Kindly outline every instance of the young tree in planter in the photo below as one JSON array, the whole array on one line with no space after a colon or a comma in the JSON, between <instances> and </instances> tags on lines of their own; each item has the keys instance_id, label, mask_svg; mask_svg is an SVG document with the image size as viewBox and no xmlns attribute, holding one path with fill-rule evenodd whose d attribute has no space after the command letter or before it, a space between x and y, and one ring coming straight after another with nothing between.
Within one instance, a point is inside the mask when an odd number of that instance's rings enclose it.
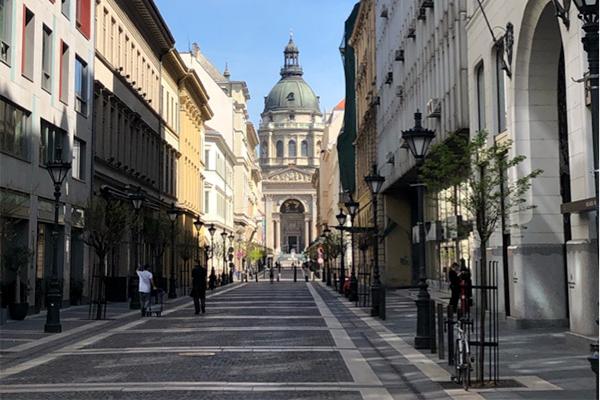
<instances>
[{"instance_id":1,"label":"young tree in planter","mask_svg":"<svg viewBox=\"0 0 600 400\"><path fill-rule=\"evenodd\" d=\"M143 234L145 243L149 245L154 258L153 273L154 274L161 277L165 276L163 269L163 256L168 246L170 246L171 232L171 223L167 215L163 212L159 212L156 216L149 215L145 216L143 223Z\"/></svg>"},{"instance_id":2,"label":"young tree in planter","mask_svg":"<svg viewBox=\"0 0 600 400\"><path fill-rule=\"evenodd\" d=\"M96 294L98 302L98 306L96 310L96 319L101 319L103 314L102 305L102 301L105 295L103 281L106 274L106 259L107 255L112 249L116 248L121 241L126 230L129 225L130 215L129 208L121 200L108 200L102 197L98 197L94 196L88 203L84 220L84 228L83 241L88 245L93 248L99 260L98 264L100 283Z\"/></svg>"},{"instance_id":3,"label":"young tree in planter","mask_svg":"<svg viewBox=\"0 0 600 400\"><path fill-rule=\"evenodd\" d=\"M480 246L480 262L479 269L481 292L479 342L485 343L485 325L487 273L486 271L487 259L486 249L491 236L496 230L499 221L510 213L520 212L536 206L527 203L526 196L533 180L544 171L537 169L515 180L507 179L506 172L512 168L516 167L527 158L523 155L509 156L512 143L509 139L489 145L487 132L481 131L470 139L460 134L451 135L445 142L433 146L420 171L423 180L430 191L435 192L454 186L461 186L465 188L464 193L460 198L450 195L445 200L454 205L459 205L473 218L474 231ZM483 383L484 373L485 351L479 351L477 378Z\"/></svg>"}]
</instances>

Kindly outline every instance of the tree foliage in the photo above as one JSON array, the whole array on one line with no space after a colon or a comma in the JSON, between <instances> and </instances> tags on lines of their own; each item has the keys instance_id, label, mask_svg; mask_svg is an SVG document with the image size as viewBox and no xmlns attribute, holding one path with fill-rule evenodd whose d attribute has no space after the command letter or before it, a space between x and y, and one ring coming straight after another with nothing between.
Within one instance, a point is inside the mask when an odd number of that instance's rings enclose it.
<instances>
[{"instance_id":1,"label":"tree foliage","mask_svg":"<svg viewBox=\"0 0 600 400\"><path fill-rule=\"evenodd\" d=\"M103 260L110 251L119 245L126 230L130 223L130 213L127 206L121 201L112 199L108 200L102 197L93 196L88 203L84 223L84 228L83 241L88 245L92 247L99 258Z\"/></svg>"},{"instance_id":2,"label":"tree foliage","mask_svg":"<svg viewBox=\"0 0 600 400\"><path fill-rule=\"evenodd\" d=\"M472 139L460 134L454 134L445 142L432 146L429 156L421 168L421 177L430 191L436 192L454 186L461 186L465 188L463 195L458 198L451 193L443 199L454 205L458 205L474 218L475 230L481 243L486 244L504 215L508 220L508 214L536 207L527 203L526 194L531 186L532 180L541 174L543 170L537 169L515 180L508 179L506 172L510 169L516 167L526 159L524 155L508 156L513 141L507 140L497 142L491 146L487 145L488 133L480 130Z\"/></svg>"}]
</instances>

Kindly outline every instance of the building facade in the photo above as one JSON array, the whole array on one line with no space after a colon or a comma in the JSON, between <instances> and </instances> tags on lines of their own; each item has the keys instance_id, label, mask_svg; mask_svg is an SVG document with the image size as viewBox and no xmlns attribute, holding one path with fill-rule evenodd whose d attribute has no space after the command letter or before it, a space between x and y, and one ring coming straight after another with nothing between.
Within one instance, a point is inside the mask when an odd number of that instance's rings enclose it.
<instances>
[{"instance_id":1,"label":"building facade","mask_svg":"<svg viewBox=\"0 0 600 400\"><path fill-rule=\"evenodd\" d=\"M58 278L63 282L63 299L78 301L82 295L81 289L89 271L89 261L82 237L86 205L90 196L92 147L92 81L94 74L94 9L90 0L51 2L40 0L1 0L0 6L0 217L2 224L0 245L3 258L1 275L2 305L17 302L28 302L30 312L37 312L44 307L45 287L52 274L52 232L54 220L54 187L45 166L48 162L59 160L73 163L63 186L59 210L58 244L59 262ZM15 294L17 272L20 283L20 297ZM17 257L17 253L26 254L25 260L16 261Z\"/></svg>"},{"instance_id":2,"label":"building facade","mask_svg":"<svg viewBox=\"0 0 600 400\"><path fill-rule=\"evenodd\" d=\"M593 208L576 210L568 206L595 197L591 105L584 84L573 81L571 77L581 78L587 70L587 57L581 42L583 31L574 6L568 12L569 28L558 18L552 0L530 0L526 1L511 1L511 7L500 1L483 2L483 11L477 2L468 2L468 13L472 17L466 26L468 35L468 64L470 125L489 131L497 141L507 138L513 141L512 154L528 157L518 168L509 172L509 179L515 179L539 168L544 172L534 180L526 199L536 208L510 216L510 224L521 228L508 228L503 235L498 234L487 250L490 257L506 264L503 287L506 313L523 325L568 324L572 332L597 338L598 292L597 216ZM490 32L485 21L484 12L493 27L501 27Z\"/></svg>"},{"instance_id":3,"label":"building facade","mask_svg":"<svg viewBox=\"0 0 600 400\"><path fill-rule=\"evenodd\" d=\"M235 105L234 100L223 87L228 82L227 73L221 73L215 68L200 50L198 46L194 44L190 53L182 53L182 58L188 67L196 72L206 87L209 98L209 104L214 113L213 118L206 125L206 130L204 146L204 161L205 165L203 190L204 208L204 239L207 244L214 244L215 250L208 266L218 275L229 274L227 254L232 244L229 236L235 234L234 213L234 167L236 159L234 151L234 115ZM213 238L209 235L207 229L212 223L216 230Z\"/></svg>"},{"instance_id":4,"label":"building facade","mask_svg":"<svg viewBox=\"0 0 600 400\"><path fill-rule=\"evenodd\" d=\"M417 220L417 201L415 188L411 185L418 182L415 160L401 140L401 132L412 128L415 124L414 114L419 110L423 116L423 126L435 131L435 142L442 142L452 133L468 132L469 124L468 116L467 77L466 1L437 1L433 2L378 0L376 4L377 80L376 86L380 101L377 113L377 163L380 174L386 178L383 188L383 204L385 216L385 276L389 286L415 284L418 277L418 244L413 244L412 232ZM445 288L446 269L452 261L471 260L471 249L468 238L447 238L428 235L427 244L427 276L433 286ZM460 211L447 213L447 204L437 202L437 193L428 193L424 219L430 223L444 223Z\"/></svg>"},{"instance_id":5,"label":"building facade","mask_svg":"<svg viewBox=\"0 0 600 400\"><path fill-rule=\"evenodd\" d=\"M317 206L317 192L311 183L314 172L319 168L321 144L324 128L318 98L310 87L302 78L303 72L299 62L299 50L291 37L284 51L284 65L281 71L281 78L265 99L265 105L258 134L260 142L260 162L263 178L262 188L265 199L267 246L273 249L275 257L302 252L316 236Z\"/></svg>"}]
</instances>

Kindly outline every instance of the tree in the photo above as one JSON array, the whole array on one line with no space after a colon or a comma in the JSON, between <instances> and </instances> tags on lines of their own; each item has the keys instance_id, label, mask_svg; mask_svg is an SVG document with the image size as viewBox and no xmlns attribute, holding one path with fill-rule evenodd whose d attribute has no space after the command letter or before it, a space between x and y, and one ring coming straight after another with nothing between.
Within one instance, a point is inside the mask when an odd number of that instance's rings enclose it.
<instances>
[{"instance_id":1,"label":"tree","mask_svg":"<svg viewBox=\"0 0 600 400\"><path fill-rule=\"evenodd\" d=\"M514 180L509 180L506 175L507 171L516 167L527 158L522 155L508 156L513 141L505 140L488 146L488 136L486 131L480 131L470 139L462 134L453 134L445 142L433 146L428 157L421 167L421 177L429 189L435 192L455 186L461 186L465 189L463 195L457 197L452 193L443 199L454 205L459 205L473 218L474 231L480 246L480 265L479 271L481 287L480 322L479 342L485 343L485 323L487 280L486 272L487 258L486 250L490 237L496 230L499 220L508 219L509 214L523 211L535 207L527 202L525 197L531 186L532 181L544 171L537 169ZM479 351L477 378L483 382L485 351Z\"/></svg>"},{"instance_id":2,"label":"tree","mask_svg":"<svg viewBox=\"0 0 600 400\"><path fill-rule=\"evenodd\" d=\"M103 284L106 273L106 257L109 252L118 246L130 222L130 213L127 206L120 200L112 199L109 200L102 197L93 196L88 203L84 221L84 228L83 241L88 245L93 248L99 260L99 288L96 294L98 302L98 306L96 310L96 319L102 319L102 305L104 297L104 286Z\"/></svg>"},{"instance_id":3,"label":"tree","mask_svg":"<svg viewBox=\"0 0 600 400\"><path fill-rule=\"evenodd\" d=\"M160 212L155 215L145 215L143 222L143 232L144 240L150 247L154 261L154 267L156 272L160 271L160 275L162 275L162 259L167 247L169 246L171 235L171 223L167 215L163 212Z\"/></svg>"},{"instance_id":4,"label":"tree","mask_svg":"<svg viewBox=\"0 0 600 400\"><path fill-rule=\"evenodd\" d=\"M0 273L2 283L0 283L0 291L5 284L6 274L7 270L11 270L15 276L15 284L14 303L21 303L21 270L27 266L34 254L27 245L14 245L18 238L18 233L17 226L24 221L15 216L19 208L26 206L26 200L0 190L0 253L3 257L0 257Z\"/></svg>"}]
</instances>

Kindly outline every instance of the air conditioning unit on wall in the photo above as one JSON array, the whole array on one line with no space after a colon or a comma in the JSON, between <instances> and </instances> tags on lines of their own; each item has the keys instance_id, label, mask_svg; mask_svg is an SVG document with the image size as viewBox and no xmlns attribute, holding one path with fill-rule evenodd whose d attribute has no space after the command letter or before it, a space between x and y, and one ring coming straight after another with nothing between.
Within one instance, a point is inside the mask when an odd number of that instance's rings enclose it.
<instances>
[{"instance_id":1,"label":"air conditioning unit on wall","mask_svg":"<svg viewBox=\"0 0 600 400\"><path fill-rule=\"evenodd\" d=\"M430 98L426 105L427 115L428 118L439 118L441 115L441 103L440 99L436 98Z\"/></svg>"}]
</instances>

